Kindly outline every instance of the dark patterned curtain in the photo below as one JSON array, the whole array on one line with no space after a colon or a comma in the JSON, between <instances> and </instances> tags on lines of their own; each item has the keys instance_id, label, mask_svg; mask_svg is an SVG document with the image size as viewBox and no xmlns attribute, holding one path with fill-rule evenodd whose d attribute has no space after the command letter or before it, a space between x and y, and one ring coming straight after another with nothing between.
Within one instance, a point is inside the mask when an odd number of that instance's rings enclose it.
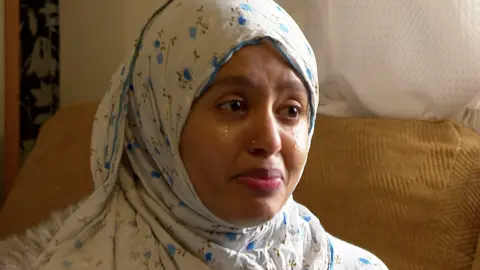
<instances>
[{"instance_id":1,"label":"dark patterned curtain","mask_svg":"<svg viewBox=\"0 0 480 270\"><path fill-rule=\"evenodd\" d=\"M33 147L41 126L55 113L59 105L59 36L58 13L58 0L20 0L21 38L21 64L22 68L21 72L20 111L20 127L22 163Z\"/></svg>"}]
</instances>

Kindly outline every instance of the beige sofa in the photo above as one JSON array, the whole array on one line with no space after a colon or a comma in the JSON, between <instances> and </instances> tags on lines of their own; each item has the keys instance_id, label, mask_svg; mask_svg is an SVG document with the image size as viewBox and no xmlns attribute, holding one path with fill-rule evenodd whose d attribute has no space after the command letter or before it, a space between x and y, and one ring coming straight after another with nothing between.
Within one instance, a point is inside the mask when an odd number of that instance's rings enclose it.
<instances>
[{"instance_id":1,"label":"beige sofa","mask_svg":"<svg viewBox=\"0 0 480 270\"><path fill-rule=\"evenodd\" d=\"M319 216L326 229L337 236L371 250L384 260L391 269L445 270L461 269L480 270L480 135L448 122L436 122L369 119L342 119L321 116L317 121L314 140L305 174L295 194L296 200L306 205ZM0 214L0 238L12 233L19 233L45 219L52 210L64 208L86 196L92 188L89 160L91 124L97 103L85 103L63 108L43 127L36 146L22 169Z\"/></svg>"}]
</instances>

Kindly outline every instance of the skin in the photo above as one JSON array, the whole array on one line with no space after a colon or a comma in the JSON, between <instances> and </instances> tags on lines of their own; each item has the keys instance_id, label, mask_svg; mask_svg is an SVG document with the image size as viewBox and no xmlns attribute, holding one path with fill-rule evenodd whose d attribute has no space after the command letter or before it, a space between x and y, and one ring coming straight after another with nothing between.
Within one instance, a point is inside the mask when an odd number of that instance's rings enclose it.
<instances>
[{"instance_id":1,"label":"skin","mask_svg":"<svg viewBox=\"0 0 480 270\"><path fill-rule=\"evenodd\" d=\"M308 154L308 95L306 87L294 71L269 41L261 44L245 47L235 54L228 63L221 68L210 89L194 104L181 136L180 152L191 181L199 197L206 207L217 217L234 225L246 227L258 225L272 219L280 210L293 191L301 176ZM284 176L281 187L276 192L266 193L251 189L234 177L240 172L259 167L282 170Z\"/></svg>"}]
</instances>

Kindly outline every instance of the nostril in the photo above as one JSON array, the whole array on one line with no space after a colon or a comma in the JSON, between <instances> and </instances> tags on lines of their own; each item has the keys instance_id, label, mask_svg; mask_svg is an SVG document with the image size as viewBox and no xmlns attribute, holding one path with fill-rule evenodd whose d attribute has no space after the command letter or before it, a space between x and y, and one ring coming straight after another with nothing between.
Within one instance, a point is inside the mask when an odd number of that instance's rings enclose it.
<instances>
[{"instance_id":1,"label":"nostril","mask_svg":"<svg viewBox=\"0 0 480 270\"><path fill-rule=\"evenodd\" d=\"M262 156L266 155L267 151L266 150L262 148L256 147L257 148L252 148L249 150L250 154L257 156Z\"/></svg>"}]
</instances>

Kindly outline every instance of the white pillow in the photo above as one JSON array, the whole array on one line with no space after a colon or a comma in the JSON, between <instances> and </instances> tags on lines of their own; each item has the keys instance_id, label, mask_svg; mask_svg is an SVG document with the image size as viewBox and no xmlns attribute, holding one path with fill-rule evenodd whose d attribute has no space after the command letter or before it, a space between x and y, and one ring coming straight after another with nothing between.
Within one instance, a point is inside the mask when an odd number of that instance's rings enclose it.
<instances>
[{"instance_id":1,"label":"white pillow","mask_svg":"<svg viewBox=\"0 0 480 270\"><path fill-rule=\"evenodd\" d=\"M276 1L293 15L311 42L316 54L322 86L319 113L337 116L374 116L410 119L451 119L480 132L480 2L476 0L405 0L401 1L383 0L305 0L301 1L280 0Z\"/></svg>"}]
</instances>

